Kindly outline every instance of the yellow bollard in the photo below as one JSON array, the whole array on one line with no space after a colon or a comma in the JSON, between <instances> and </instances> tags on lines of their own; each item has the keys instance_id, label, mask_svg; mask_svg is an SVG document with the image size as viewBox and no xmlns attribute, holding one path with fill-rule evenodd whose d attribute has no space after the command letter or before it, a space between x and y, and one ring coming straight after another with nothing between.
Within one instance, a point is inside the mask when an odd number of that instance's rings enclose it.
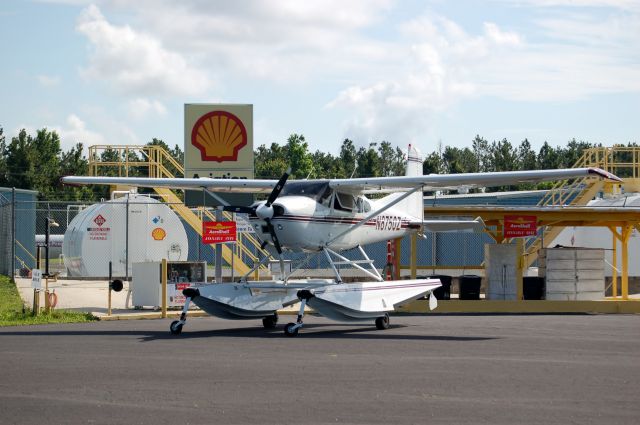
<instances>
[{"instance_id":1,"label":"yellow bollard","mask_svg":"<svg viewBox=\"0 0 640 425\"><path fill-rule=\"evenodd\" d=\"M40 292L38 289L34 289L33 300L33 309L32 307L33 315L37 315L39 314L40 304Z\"/></svg>"}]
</instances>

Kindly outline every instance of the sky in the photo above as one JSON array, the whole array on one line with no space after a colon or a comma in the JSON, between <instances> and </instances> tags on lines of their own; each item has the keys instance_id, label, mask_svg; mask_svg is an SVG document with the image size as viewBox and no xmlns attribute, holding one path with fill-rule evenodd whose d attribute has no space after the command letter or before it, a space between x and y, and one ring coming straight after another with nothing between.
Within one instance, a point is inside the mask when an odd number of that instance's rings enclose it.
<instances>
[{"instance_id":1,"label":"sky","mask_svg":"<svg viewBox=\"0 0 640 425\"><path fill-rule=\"evenodd\" d=\"M249 103L254 105L254 146L285 143L290 133L304 134L310 150L337 154L345 137L360 147L385 140L402 147L411 142L426 152L436 151L438 144L469 148L476 134L490 141L506 139L516 146L526 137L537 150L545 142L561 147L573 138L607 146L619 143L640 142L640 0L489 0L485 1L405 0L254 0L232 1L200 0L95 0L0 0L0 125L9 139L23 128L32 133L43 126L59 132L65 152L76 144L144 145L154 137L183 147L184 103Z\"/></svg>"}]
</instances>

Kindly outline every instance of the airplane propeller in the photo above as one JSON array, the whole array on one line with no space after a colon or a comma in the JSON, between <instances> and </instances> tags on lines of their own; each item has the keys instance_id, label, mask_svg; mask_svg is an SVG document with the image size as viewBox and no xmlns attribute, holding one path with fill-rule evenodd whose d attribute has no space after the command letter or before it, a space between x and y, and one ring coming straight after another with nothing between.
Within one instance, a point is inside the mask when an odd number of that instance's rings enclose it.
<instances>
[{"instance_id":1,"label":"airplane propeller","mask_svg":"<svg viewBox=\"0 0 640 425\"><path fill-rule=\"evenodd\" d=\"M276 200L283 188L289 176L289 170L287 170L280 178L267 199L266 203L261 203L254 207L242 206L224 206L222 210L226 211L238 213L254 214L265 222L273 243L280 257L282 253L282 247L280 243L271 220L273 217L275 212L272 204Z\"/></svg>"}]
</instances>

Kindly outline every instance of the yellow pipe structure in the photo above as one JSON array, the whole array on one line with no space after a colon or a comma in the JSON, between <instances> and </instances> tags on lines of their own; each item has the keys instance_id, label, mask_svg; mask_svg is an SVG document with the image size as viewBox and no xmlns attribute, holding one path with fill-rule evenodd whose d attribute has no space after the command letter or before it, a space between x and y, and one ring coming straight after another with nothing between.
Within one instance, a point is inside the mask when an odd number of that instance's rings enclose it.
<instances>
[{"instance_id":1,"label":"yellow pipe structure","mask_svg":"<svg viewBox=\"0 0 640 425\"><path fill-rule=\"evenodd\" d=\"M617 266L618 268L617 257L617 247L618 243L614 228L612 230L612 241L613 245L612 254L612 297L615 298L617 297L618 289L618 271Z\"/></svg>"},{"instance_id":2,"label":"yellow pipe structure","mask_svg":"<svg viewBox=\"0 0 640 425\"><path fill-rule=\"evenodd\" d=\"M622 280L621 284L622 294L622 300L629 300L628 287L628 242L633 229L633 225L628 224L623 228L622 239Z\"/></svg>"},{"instance_id":3,"label":"yellow pipe structure","mask_svg":"<svg viewBox=\"0 0 640 425\"><path fill-rule=\"evenodd\" d=\"M394 248L393 259L393 274L394 272L393 280L400 280L400 268L401 246L402 238L398 238L394 240Z\"/></svg>"},{"instance_id":4,"label":"yellow pipe structure","mask_svg":"<svg viewBox=\"0 0 640 425\"><path fill-rule=\"evenodd\" d=\"M517 238L516 243L517 257L515 274L516 278L516 300L523 300L523 277L525 265L524 248L525 247L523 238Z\"/></svg>"}]
</instances>

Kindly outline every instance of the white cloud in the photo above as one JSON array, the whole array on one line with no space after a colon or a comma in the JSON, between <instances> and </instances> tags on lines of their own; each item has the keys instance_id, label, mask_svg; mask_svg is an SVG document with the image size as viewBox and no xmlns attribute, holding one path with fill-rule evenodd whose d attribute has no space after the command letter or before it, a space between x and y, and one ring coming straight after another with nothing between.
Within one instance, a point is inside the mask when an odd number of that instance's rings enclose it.
<instances>
[{"instance_id":1,"label":"white cloud","mask_svg":"<svg viewBox=\"0 0 640 425\"><path fill-rule=\"evenodd\" d=\"M61 139L62 150L67 151L78 143L82 143L86 149L89 146L94 145L105 144L105 139L102 135L87 128L86 123L75 114L72 113L67 117L65 125L61 127L53 126L51 128L57 131Z\"/></svg>"},{"instance_id":2,"label":"white cloud","mask_svg":"<svg viewBox=\"0 0 640 425\"><path fill-rule=\"evenodd\" d=\"M137 98L128 102L127 107L128 115L135 119L140 120L145 118L153 114L161 116L167 116L167 110L165 106L160 102L156 100L151 100L144 98Z\"/></svg>"},{"instance_id":3,"label":"white cloud","mask_svg":"<svg viewBox=\"0 0 640 425\"><path fill-rule=\"evenodd\" d=\"M103 80L122 93L146 96L151 95L178 95L182 96L198 94L209 89L213 83L206 72L192 65L183 55L166 49L160 41L152 35L134 30L129 25L119 26L109 23L95 5L91 5L83 11L79 18L76 29L87 37L91 44L91 54L88 66L82 70L83 75L90 79Z\"/></svg>"},{"instance_id":4,"label":"white cloud","mask_svg":"<svg viewBox=\"0 0 640 425\"><path fill-rule=\"evenodd\" d=\"M342 107L353 116L345 125L346 136L357 134L380 139L391 137L399 132L405 133L407 140L428 131L433 113L439 113L469 97L486 96L514 101L543 102L574 101L605 93L640 92L640 33L640 14L612 13L604 19L586 14L547 11L546 18L531 22L547 36L544 40L529 41L518 31L504 28L493 22L484 22L481 34L471 34L458 24L442 16L427 14L401 24L400 31L405 38L394 47L412 60L395 69L394 77L356 84L341 91L327 107Z\"/></svg>"},{"instance_id":5,"label":"white cloud","mask_svg":"<svg viewBox=\"0 0 640 425\"><path fill-rule=\"evenodd\" d=\"M59 76L41 75L37 75L36 78L39 84L43 86L44 87L53 87L59 85L61 80Z\"/></svg>"},{"instance_id":6,"label":"white cloud","mask_svg":"<svg viewBox=\"0 0 640 425\"><path fill-rule=\"evenodd\" d=\"M141 0L134 2L115 0L101 3L106 11L115 11L114 15L132 24L122 25L106 19L95 5L87 8L78 20L77 30L90 40L90 59L83 72L88 78L105 81L129 99L125 109L133 119L166 114L165 104L169 95L228 99L232 90L245 84L279 83L286 95L314 92L314 85L342 87L337 93L326 93L329 108L338 108L348 116L345 125L346 136L411 140L429 131L433 115L445 112L465 99L482 96L525 102L553 102L583 99L601 93L640 92L640 11L637 2L616 0L496 0L505 7L531 8L528 19L478 22L477 28L430 12L417 15L398 25L393 13L405 7L400 2L395 10L393 1L285 0L275 1ZM210 93L216 82L217 93Z\"/></svg>"},{"instance_id":7,"label":"white cloud","mask_svg":"<svg viewBox=\"0 0 640 425\"><path fill-rule=\"evenodd\" d=\"M361 67L360 63L367 63L376 58L380 59L387 55L389 44L362 36L361 31L381 22L392 4L390 0L355 0L346 2L338 0L286 0L271 2L252 0L238 2L189 0L179 2L143 0L127 3L127 10L134 9L138 23L161 41L163 46L195 57L218 75L228 78L256 78L283 83L312 81L317 78L352 78L353 69Z\"/></svg>"}]
</instances>

